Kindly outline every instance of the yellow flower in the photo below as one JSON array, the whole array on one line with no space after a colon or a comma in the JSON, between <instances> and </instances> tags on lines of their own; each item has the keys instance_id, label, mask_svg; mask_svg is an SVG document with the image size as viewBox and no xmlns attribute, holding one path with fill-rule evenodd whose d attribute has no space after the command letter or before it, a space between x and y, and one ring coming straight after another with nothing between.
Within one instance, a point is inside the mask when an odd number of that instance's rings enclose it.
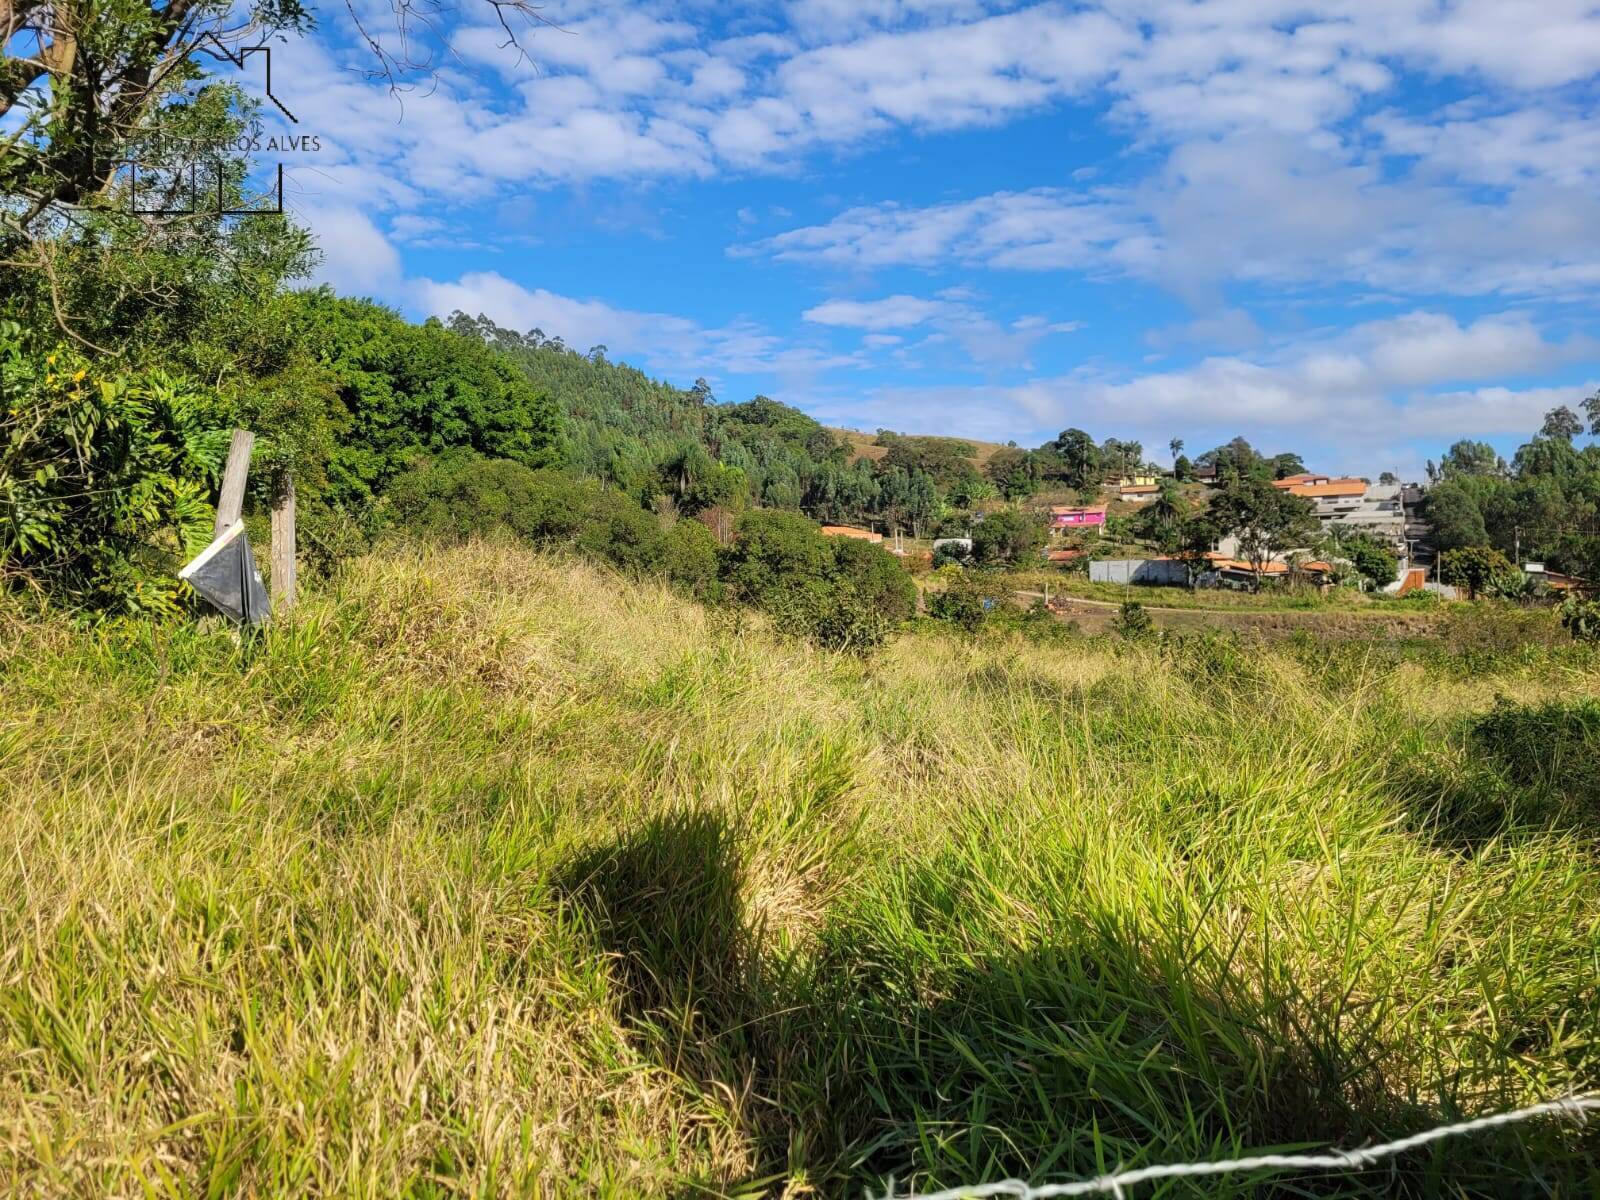
<instances>
[{"instance_id":1,"label":"yellow flower","mask_svg":"<svg viewBox=\"0 0 1600 1200\"><path fill-rule=\"evenodd\" d=\"M87 374L86 369L79 369L72 377L72 381L75 383L81 382Z\"/></svg>"}]
</instances>

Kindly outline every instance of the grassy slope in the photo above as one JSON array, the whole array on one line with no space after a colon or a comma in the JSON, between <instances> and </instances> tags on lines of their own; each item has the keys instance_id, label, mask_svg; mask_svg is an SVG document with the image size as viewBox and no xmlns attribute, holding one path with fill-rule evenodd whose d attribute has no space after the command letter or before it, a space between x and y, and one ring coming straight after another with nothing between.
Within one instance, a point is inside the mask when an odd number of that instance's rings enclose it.
<instances>
[{"instance_id":1,"label":"grassy slope","mask_svg":"<svg viewBox=\"0 0 1600 1200\"><path fill-rule=\"evenodd\" d=\"M1465 752L1460 719L1501 693L1520 698L1600 690L1595 676L1551 668L1480 679L1336 652L1244 654L1216 644L1162 651L1084 643L1054 650L907 637L870 665L832 659L579 565L479 547L367 561L248 651L219 631L95 636L0 616L0 1023L0 1192L86 1195L701 1194L767 1178L755 1191L854 1195L883 1174L943 1185L1015 1172L1045 1177L1285 1143L1355 1142L1600 1081L1596 983L1600 901L1593 813L1507 790ZM1519 1194L1538 1176L1579 1195L1598 1149L1594 1136L1547 1128L1474 1140L1341 1182L1348 1190Z\"/></svg>"},{"instance_id":2,"label":"grassy slope","mask_svg":"<svg viewBox=\"0 0 1600 1200\"><path fill-rule=\"evenodd\" d=\"M874 461L883 458L888 448L874 444L877 434L838 427L828 427L828 431L841 440L850 449L852 460L865 457ZM962 441L973 447L977 452L972 461L981 468L997 450L1003 448L1002 444L978 441L970 438L946 438L947 441Z\"/></svg>"}]
</instances>

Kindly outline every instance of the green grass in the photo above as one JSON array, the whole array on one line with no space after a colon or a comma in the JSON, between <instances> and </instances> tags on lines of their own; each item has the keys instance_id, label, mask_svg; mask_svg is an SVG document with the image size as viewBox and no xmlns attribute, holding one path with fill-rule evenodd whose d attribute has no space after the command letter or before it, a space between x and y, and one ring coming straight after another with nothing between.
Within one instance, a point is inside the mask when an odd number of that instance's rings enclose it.
<instances>
[{"instance_id":1,"label":"green grass","mask_svg":"<svg viewBox=\"0 0 1600 1200\"><path fill-rule=\"evenodd\" d=\"M1041 1180L1272 1147L1359 1143L1600 1083L1600 882L1592 779L1522 762L1550 743L1581 754L1600 675L1578 660L1491 654L1456 669L1342 645L1335 654L1201 639L1143 645L904 636L873 661L836 658L580 564L482 546L370 558L303 603L293 624L240 644L218 627L85 631L0 610L0 1193L45 1196L850 1195L889 1176L930 1188L1017 1174ZM1281 1181L1273 1195L1593 1195L1596 1134L1547 1124L1459 1142L1340 1179ZM1254 1196L1267 1185L1243 1179L1142 1195Z\"/></svg>"},{"instance_id":2,"label":"green grass","mask_svg":"<svg viewBox=\"0 0 1600 1200\"><path fill-rule=\"evenodd\" d=\"M1202 609L1279 611L1293 610L1376 613L1393 611L1391 606L1373 600L1349 589L1336 589L1325 597L1312 589L1289 589L1267 584L1259 593L1212 588L1190 591L1181 587L1161 587L1092 582L1083 576L1054 571L1012 572L1019 588L1042 590L1044 583L1049 581L1051 593L1119 604L1129 598L1151 607Z\"/></svg>"}]
</instances>

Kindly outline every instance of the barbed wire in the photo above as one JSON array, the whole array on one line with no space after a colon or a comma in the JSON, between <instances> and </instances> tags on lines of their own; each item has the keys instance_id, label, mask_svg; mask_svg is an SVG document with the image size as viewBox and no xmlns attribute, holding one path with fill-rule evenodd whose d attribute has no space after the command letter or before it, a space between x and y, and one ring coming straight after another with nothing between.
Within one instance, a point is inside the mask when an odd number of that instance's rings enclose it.
<instances>
[{"instance_id":1,"label":"barbed wire","mask_svg":"<svg viewBox=\"0 0 1600 1200\"><path fill-rule=\"evenodd\" d=\"M868 1200L1052 1200L1063 1197L1109 1195L1118 1200L1126 1200L1126 1190L1138 1184L1163 1179L1207 1176L1260 1171L1362 1170L1382 1161L1437 1141L1553 1115L1563 1115L1584 1123L1588 1112L1600 1110L1600 1094L1560 1098L1519 1109L1441 1126L1373 1147L1296 1155L1270 1154L1218 1161L1156 1165L1116 1172L1090 1179L1035 1186L1016 1179L962 1186L933 1192L897 1193L892 1177L887 1181L888 1191L879 1199L868 1192Z\"/></svg>"}]
</instances>

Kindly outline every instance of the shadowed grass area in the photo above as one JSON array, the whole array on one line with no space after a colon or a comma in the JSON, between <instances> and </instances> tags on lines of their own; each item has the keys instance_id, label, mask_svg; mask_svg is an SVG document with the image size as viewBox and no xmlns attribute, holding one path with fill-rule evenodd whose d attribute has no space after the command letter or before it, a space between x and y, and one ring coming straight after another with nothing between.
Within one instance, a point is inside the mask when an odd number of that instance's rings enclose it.
<instances>
[{"instance_id":1,"label":"shadowed grass area","mask_svg":"<svg viewBox=\"0 0 1600 1200\"><path fill-rule=\"evenodd\" d=\"M1047 1180L1128 1164L1375 1139L1600 1083L1600 877L1592 827L1534 796L1579 798L1568 771L1590 728L1542 706L1600 698L1595 675L1512 654L1455 661L1202 640L1139 645L903 637L873 661L836 658L583 565L483 544L370 558L302 606L293 624L241 643L215 627L81 631L0 608L0 1193L55 1195L857 1195L888 1175L929 1188L1014 1174ZM1222 1183L1159 1195L1590 1195L1596 1135L1552 1124L1455 1144L1340 1179ZM1483 741L1504 704L1534 715ZM1510 771L1532 745L1535 775Z\"/></svg>"}]
</instances>

